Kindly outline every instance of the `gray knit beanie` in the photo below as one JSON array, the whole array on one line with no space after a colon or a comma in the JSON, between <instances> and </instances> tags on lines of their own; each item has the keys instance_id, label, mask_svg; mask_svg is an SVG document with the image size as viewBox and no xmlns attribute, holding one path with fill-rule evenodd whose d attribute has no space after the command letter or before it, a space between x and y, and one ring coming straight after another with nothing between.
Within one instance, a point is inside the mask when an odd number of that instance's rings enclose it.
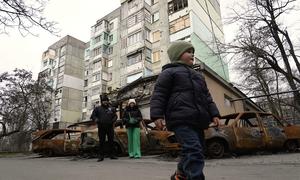
<instances>
[{"instance_id":1,"label":"gray knit beanie","mask_svg":"<svg viewBox=\"0 0 300 180\"><path fill-rule=\"evenodd\" d=\"M188 42L184 41L176 41L172 43L171 44L167 51L169 57L171 62L174 63L180 61L180 59L181 55L189 49L193 49L194 51L194 48L192 44Z\"/></svg>"}]
</instances>

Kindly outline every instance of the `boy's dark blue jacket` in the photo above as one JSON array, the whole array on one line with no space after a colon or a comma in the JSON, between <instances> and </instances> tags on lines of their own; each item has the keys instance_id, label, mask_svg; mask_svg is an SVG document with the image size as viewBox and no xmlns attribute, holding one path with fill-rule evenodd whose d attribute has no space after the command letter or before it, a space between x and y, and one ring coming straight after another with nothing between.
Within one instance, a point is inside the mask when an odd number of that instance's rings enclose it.
<instances>
[{"instance_id":1,"label":"boy's dark blue jacket","mask_svg":"<svg viewBox=\"0 0 300 180\"><path fill-rule=\"evenodd\" d=\"M172 130L176 127L182 125L187 125L195 128L206 129L211 121L213 117L220 117L219 112L210 94L203 76L198 72L186 65L181 63L172 63L164 66L162 71L157 80L151 100L150 105L150 113L151 119L155 120L159 118L165 119L168 130Z\"/></svg>"}]
</instances>

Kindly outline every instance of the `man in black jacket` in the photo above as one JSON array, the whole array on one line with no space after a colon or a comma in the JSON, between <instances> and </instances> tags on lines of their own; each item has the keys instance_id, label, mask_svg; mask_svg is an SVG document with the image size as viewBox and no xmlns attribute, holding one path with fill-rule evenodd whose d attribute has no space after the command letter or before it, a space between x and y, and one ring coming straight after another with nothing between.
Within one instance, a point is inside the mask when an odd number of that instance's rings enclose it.
<instances>
[{"instance_id":1,"label":"man in black jacket","mask_svg":"<svg viewBox=\"0 0 300 180\"><path fill-rule=\"evenodd\" d=\"M194 60L194 47L190 43L183 41L178 41L173 43L168 49L168 53L171 63L163 66L162 71L157 80L151 100L150 105L150 111L151 119L155 120L157 127L161 130L163 118L165 119L168 130L174 131L177 139L182 147L181 160L178 164L177 170L170 180L179 180L183 179L194 180L204 180L203 167L204 169L204 129L207 129L210 123L212 122L219 127L219 112L210 94L203 76L198 72L191 68Z\"/></svg>"},{"instance_id":2,"label":"man in black jacket","mask_svg":"<svg viewBox=\"0 0 300 180\"><path fill-rule=\"evenodd\" d=\"M107 136L109 147L109 152L108 150L111 159L117 159L117 158L114 154L114 123L117 119L116 111L115 108L111 107L108 97L106 95L102 95L100 96L101 102L101 106L95 107L95 108L92 113L91 118L91 119L97 123L99 140L99 148L100 148L98 161L103 161L104 159L104 147L106 136Z\"/></svg>"}]
</instances>

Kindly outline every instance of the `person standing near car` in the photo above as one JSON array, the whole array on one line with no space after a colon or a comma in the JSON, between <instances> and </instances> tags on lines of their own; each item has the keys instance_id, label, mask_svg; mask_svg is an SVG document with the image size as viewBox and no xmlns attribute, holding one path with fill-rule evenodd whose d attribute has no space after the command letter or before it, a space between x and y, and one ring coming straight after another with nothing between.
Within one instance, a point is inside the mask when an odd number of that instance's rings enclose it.
<instances>
[{"instance_id":1,"label":"person standing near car","mask_svg":"<svg viewBox=\"0 0 300 180\"><path fill-rule=\"evenodd\" d=\"M129 99L128 103L124 111L123 117L122 119L127 128L128 144L128 153L130 158L139 158L141 157L140 142L140 123L142 119L142 115L136 103L135 99Z\"/></svg>"},{"instance_id":2,"label":"person standing near car","mask_svg":"<svg viewBox=\"0 0 300 180\"><path fill-rule=\"evenodd\" d=\"M194 61L194 48L191 43L183 41L177 41L172 43L167 52L171 61L171 63L164 66L156 82L153 94L152 95L150 105L150 113L151 119L155 121L158 129L162 129L163 125L162 122L165 118L167 129L175 132L175 136L182 147L181 159L178 164L176 172L171 176L171 180L204 180L205 178L203 173L204 163L204 129L208 128L210 122L214 122L218 127L220 123L219 118L219 112L210 94L203 76L192 68Z\"/></svg>"},{"instance_id":3,"label":"person standing near car","mask_svg":"<svg viewBox=\"0 0 300 180\"><path fill-rule=\"evenodd\" d=\"M117 158L114 153L114 124L117 119L116 110L111 106L109 102L109 98L104 94L105 95L100 95L101 105L102 106L95 107L92 113L91 118L91 119L97 123L99 140L99 153L98 162L104 160L104 147L106 136L107 136L109 148L109 153L110 159L117 159Z\"/></svg>"}]
</instances>

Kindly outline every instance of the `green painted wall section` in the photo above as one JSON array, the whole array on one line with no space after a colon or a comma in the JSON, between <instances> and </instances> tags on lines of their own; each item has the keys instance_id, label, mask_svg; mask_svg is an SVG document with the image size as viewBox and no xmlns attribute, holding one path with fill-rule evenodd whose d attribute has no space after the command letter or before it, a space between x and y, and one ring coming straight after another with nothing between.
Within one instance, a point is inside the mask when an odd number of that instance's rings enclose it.
<instances>
[{"instance_id":1,"label":"green painted wall section","mask_svg":"<svg viewBox=\"0 0 300 180\"><path fill-rule=\"evenodd\" d=\"M215 55L213 55L213 51L208 47L206 43L199 38L196 34L192 33L191 36L191 43L194 45L195 49L195 57L199 59L200 61L204 63L208 66L224 79L227 81L229 81L229 73L228 66L219 56Z\"/></svg>"},{"instance_id":2,"label":"green painted wall section","mask_svg":"<svg viewBox=\"0 0 300 180\"><path fill-rule=\"evenodd\" d=\"M118 41L118 37L117 39L118 35L117 37L117 31L113 31L112 33L111 31L109 35L113 35L113 41L110 42L110 45L113 45L117 43Z\"/></svg>"}]
</instances>

